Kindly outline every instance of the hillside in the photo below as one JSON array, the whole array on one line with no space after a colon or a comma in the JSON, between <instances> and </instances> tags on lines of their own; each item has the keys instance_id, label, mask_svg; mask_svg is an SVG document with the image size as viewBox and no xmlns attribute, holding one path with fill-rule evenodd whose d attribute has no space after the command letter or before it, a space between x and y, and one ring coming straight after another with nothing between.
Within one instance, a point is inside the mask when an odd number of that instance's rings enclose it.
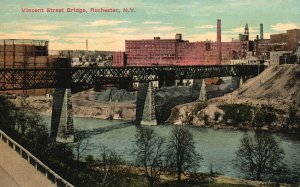
<instances>
[{"instance_id":1,"label":"hillside","mask_svg":"<svg viewBox=\"0 0 300 187\"><path fill-rule=\"evenodd\" d=\"M223 117L225 112L220 109L219 105L234 104L244 104L253 107L253 112L263 105L271 106L273 108L277 111L281 111L281 114L277 114L278 120L286 117L288 109L292 106L297 109L297 115L300 116L300 65L280 65L269 67L259 75L243 83L240 88L224 96L208 100L206 105L196 102L179 105L173 108L170 116L167 122L177 124L184 124L188 122L195 125L205 125L204 116L208 116L211 121L217 122L218 125L222 124ZM220 119L215 119L215 113L218 113Z\"/></svg>"},{"instance_id":2,"label":"hillside","mask_svg":"<svg viewBox=\"0 0 300 187\"><path fill-rule=\"evenodd\" d=\"M247 81L238 89L233 92L222 97L213 99L208 102L211 103L222 102L231 103L247 103L251 105L271 104L275 108L283 110L287 110L289 106L294 103L298 109L300 106L300 65L279 65L277 66L272 66L268 68L259 75Z\"/></svg>"}]
</instances>

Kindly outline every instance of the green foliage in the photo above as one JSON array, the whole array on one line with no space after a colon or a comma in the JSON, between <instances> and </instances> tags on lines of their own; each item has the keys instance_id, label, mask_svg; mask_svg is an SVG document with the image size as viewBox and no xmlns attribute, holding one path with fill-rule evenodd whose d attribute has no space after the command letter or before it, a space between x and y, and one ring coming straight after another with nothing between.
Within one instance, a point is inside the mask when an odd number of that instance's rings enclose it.
<instances>
[{"instance_id":1,"label":"green foliage","mask_svg":"<svg viewBox=\"0 0 300 187\"><path fill-rule=\"evenodd\" d=\"M74 157L72 146L70 144L60 143L50 143L47 151L48 151L48 155L49 159L54 160L60 161L64 161L68 162L73 161Z\"/></svg>"},{"instance_id":2,"label":"green foliage","mask_svg":"<svg viewBox=\"0 0 300 187\"><path fill-rule=\"evenodd\" d=\"M276 111L271 106L265 105L261 106L261 107L256 109L253 107L248 105L242 104L225 104L227 105L222 105L218 106L225 112L224 119L224 121L229 122L234 125L238 125L244 123L250 123L255 127L262 127L263 125L267 125L277 120Z\"/></svg>"},{"instance_id":3,"label":"green foliage","mask_svg":"<svg viewBox=\"0 0 300 187\"><path fill-rule=\"evenodd\" d=\"M96 160L95 159L92 155L88 155L85 157L85 161L88 163L92 163Z\"/></svg>"},{"instance_id":4,"label":"green foliage","mask_svg":"<svg viewBox=\"0 0 300 187\"><path fill-rule=\"evenodd\" d=\"M254 187L252 185L248 185L234 184L219 184L215 183L217 184L213 184L201 185L204 187Z\"/></svg>"},{"instance_id":5,"label":"green foliage","mask_svg":"<svg viewBox=\"0 0 300 187\"><path fill-rule=\"evenodd\" d=\"M10 136L42 161L52 169L62 176L68 180L72 180L74 166L71 163L74 157L72 148L66 144L59 144L51 142L46 124L42 122L41 117L35 112L27 110L21 108L17 108L6 98L0 95L0 128L4 131Z\"/></svg>"},{"instance_id":6,"label":"green foliage","mask_svg":"<svg viewBox=\"0 0 300 187\"><path fill-rule=\"evenodd\" d=\"M95 171L89 170L90 171L85 170L84 171L80 171L78 175L78 179L79 179L77 183L75 183L79 186L92 187L96 186L98 182L97 181L97 173Z\"/></svg>"},{"instance_id":7,"label":"green foliage","mask_svg":"<svg viewBox=\"0 0 300 187\"><path fill-rule=\"evenodd\" d=\"M205 127L207 125L209 125L209 116L206 114L204 114L203 118Z\"/></svg>"},{"instance_id":8,"label":"green foliage","mask_svg":"<svg viewBox=\"0 0 300 187\"><path fill-rule=\"evenodd\" d=\"M226 122L230 120L233 125L236 125L247 122L251 122L252 118L252 113L253 107L248 105L242 104L227 104L223 105L218 106L225 112L224 119Z\"/></svg>"},{"instance_id":9,"label":"green foliage","mask_svg":"<svg viewBox=\"0 0 300 187\"><path fill-rule=\"evenodd\" d=\"M175 107L172 112L173 117L172 115L172 117L175 119L179 118L179 108Z\"/></svg>"},{"instance_id":10,"label":"green foliage","mask_svg":"<svg viewBox=\"0 0 300 187\"><path fill-rule=\"evenodd\" d=\"M1 95L0 96L0 129L6 131L11 131L13 129L15 121L15 108L13 104L5 97Z\"/></svg>"},{"instance_id":11,"label":"green foliage","mask_svg":"<svg viewBox=\"0 0 300 187\"><path fill-rule=\"evenodd\" d=\"M272 123L273 122L277 120L277 117L272 107L263 105L263 106L255 111L253 122L253 126L258 127L262 127L263 125L267 125Z\"/></svg>"},{"instance_id":12,"label":"green foliage","mask_svg":"<svg viewBox=\"0 0 300 187\"><path fill-rule=\"evenodd\" d=\"M220 116L223 115L219 112L215 112L214 115L214 121L218 121Z\"/></svg>"},{"instance_id":13,"label":"green foliage","mask_svg":"<svg viewBox=\"0 0 300 187\"><path fill-rule=\"evenodd\" d=\"M287 121L288 125L293 125L296 121L298 119L297 112L298 111L295 105L296 104L294 104L290 106L288 110L288 119Z\"/></svg>"},{"instance_id":14,"label":"green foliage","mask_svg":"<svg viewBox=\"0 0 300 187\"><path fill-rule=\"evenodd\" d=\"M42 151L46 150L44 148L44 146L50 144L50 140L48 132L48 130L45 123L43 123L40 117L37 113L31 112L32 113L25 114L25 120L23 124L24 127L25 125L25 130L23 133L23 134L30 146L33 153L38 156L38 155L42 156L43 154L48 155Z\"/></svg>"}]
</instances>

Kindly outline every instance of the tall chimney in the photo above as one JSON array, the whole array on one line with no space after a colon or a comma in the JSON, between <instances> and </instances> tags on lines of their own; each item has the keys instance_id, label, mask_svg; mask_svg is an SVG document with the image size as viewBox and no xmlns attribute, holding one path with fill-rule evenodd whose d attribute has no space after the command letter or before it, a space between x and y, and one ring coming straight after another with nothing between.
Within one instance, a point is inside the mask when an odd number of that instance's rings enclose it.
<instances>
[{"instance_id":1,"label":"tall chimney","mask_svg":"<svg viewBox=\"0 0 300 187\"><path fill-rule=\"evenodd\" d=\"M221 21L219 18L217 21L217 64L221 64Z\"/></svg>"},{"instance_id":2,"label":"tall chimney","mask_svg":"<svg viewBox=\"0 0 300 187\"><path fill-rule=\"evenodd\" d=\"M256 38L256 43L255 47L256 55L258 58L259 52L259 35L257 35Z\"/></svg>"},{"instance_id":3,"label":"tall chimney","mask_svg":"<svg viewBox=\"0 0 300 187\"><path fill-rule=\"evenodd\" d=\"M88 40L86 40L86 51L88 51Z\"/></svg>"},{"instance_id":4,"label":"tall chimney","mask_svg":"<svg viewBox=\"0 0 300 187\"><path fill-rule=\"evenodd\" d=\"M263 40L263 24L260 24L260 39Z\"/></svg>"}]
</instances>

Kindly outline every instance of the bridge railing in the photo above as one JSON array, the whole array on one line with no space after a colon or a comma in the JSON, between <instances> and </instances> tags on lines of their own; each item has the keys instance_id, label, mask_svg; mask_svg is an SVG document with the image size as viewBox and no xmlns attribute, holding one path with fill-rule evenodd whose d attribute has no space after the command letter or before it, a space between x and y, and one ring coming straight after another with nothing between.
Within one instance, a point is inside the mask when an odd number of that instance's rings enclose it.
<instances>
[{"instance_id":1,"label":"bridge railing","mask_svg":"<svg viewBox=\"0 0 300 187\"><path fill-rule=\"evenodd\" d=\"M23 158L36 168L36 170L40 172L46 176L48 180L49 180L59 187L73 187L75 186L69 183L69 182L65 180L60 176L48 167L42 162L23 147L12 139L2 131L0 129L0 139L8 145L14 150Z\"/></svg>"}]
</instances>

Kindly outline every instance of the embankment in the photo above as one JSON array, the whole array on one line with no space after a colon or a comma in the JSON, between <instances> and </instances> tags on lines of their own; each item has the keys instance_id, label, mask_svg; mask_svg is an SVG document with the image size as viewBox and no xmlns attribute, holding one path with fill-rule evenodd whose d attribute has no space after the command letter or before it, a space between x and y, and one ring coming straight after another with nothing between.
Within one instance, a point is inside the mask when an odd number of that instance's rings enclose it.
<instances>
[{"instance_id":1,"label":"embankment","mask_svg":"<svg viewBox=\"0 0 300 187\"><path fill-rule=\"evenodd\" d=\"M259 75L247 81L238 89L224 96L208 100L207 103L203 104L195 102L185 104L174 107L170 116L167 121L173 124L189 124L201 126L211 125L217 127L221 126L226 127L233 126L229 120L225 121L224 118L227 115L223 109L231 105L233 106L242 107L242 110L246 109L253 115L251 119L244 121L243 127L246 128L250 127L254 119L256 112L263 110L274 113L277 119L269 124L262 124L263 128L267 130L273 128L276 130L280 130L288 124L292 126L299 126L300 109L300 65L279 65L277 66L271 66ZM290 120L292 109L295 114L293 122L289 121ZM241 111L237 108L237 117L242 116Z\"/></svg>"}]
</instances>

